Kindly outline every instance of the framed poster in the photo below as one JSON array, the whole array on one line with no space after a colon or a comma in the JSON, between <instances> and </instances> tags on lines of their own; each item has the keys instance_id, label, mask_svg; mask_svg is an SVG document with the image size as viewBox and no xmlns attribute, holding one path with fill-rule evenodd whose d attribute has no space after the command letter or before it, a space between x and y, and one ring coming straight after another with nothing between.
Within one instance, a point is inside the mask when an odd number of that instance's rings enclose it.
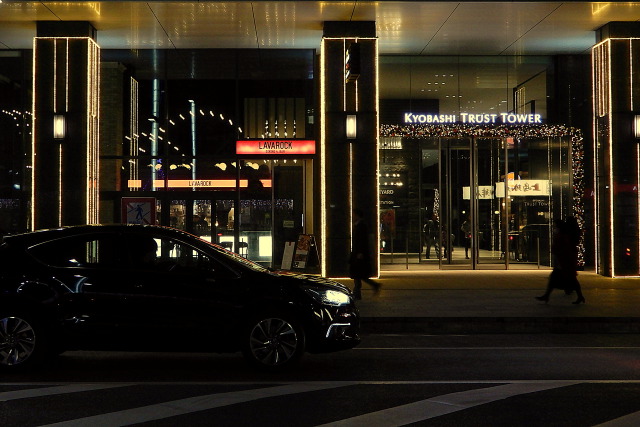
<instances>
[{"instance_id":1,"label":"framed poster","mask_svg":"<svg viewBox=\"0 0 640 427\"><path fill-rule=\"evenodd\" d=\"M156 224L156 199L149 197L134 198L132 197L125 197L121 199L121 220L123 224L131 224L154 225Z\"/></svg>"},{"instance_id":2,"label":"framed poster","mask_svg":"<svg viewBox=\"0 0 640 427\"><path fill-rule=\"evenodd\" d=\"M293 261L293 269L299 269L306 270L318 268L320 264L319 257L314 235L308 234L299 234L296 244Z\"/></svg>"},{"instance_id":3,"label":"framed poster","mask_svg":"<svg viewBox=\"0 0 640 427\"><path fill-rule=\"evenodd\" d=\"M296 242L285 242L285 247L282 260L281 267L282 270L290 270L292 266L292 263L294 255L294 251L296 246Z\"/></svg>"}]
</instances>

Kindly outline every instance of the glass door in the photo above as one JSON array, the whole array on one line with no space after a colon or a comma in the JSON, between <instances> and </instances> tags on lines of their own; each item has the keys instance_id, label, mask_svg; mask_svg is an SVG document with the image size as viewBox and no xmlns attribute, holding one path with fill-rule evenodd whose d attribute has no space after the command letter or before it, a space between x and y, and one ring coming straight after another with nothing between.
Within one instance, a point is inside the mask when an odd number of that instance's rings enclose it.
<instances>
[{"instance_id":1,"label":"glass door","mask_svg":"<svg viewBox=\"0 0 640 427\"><path fill-rule=\"evenodd\" d=\"M286 243L297 241L299 235L309 231L309 227L305 226L305 212L312 210L306 205L312 201L307 199L307 194L312 193L312 183L309 174L312 170L311 160L289 159L274 159L272 160L247 160L241 162L241 174L247 181L240 186L239 238L240 254L265 266L276 268L281 266Z\"/></svg>"},{"instance_id":2,"label":"glass door","mask_svg":"<svg viewBox=\"0 0 640 427\"><path fill-rule=\"evenodd\" d=\"M504 266L506 262L503 249L505 245L504 236L504 220L510 206L503 203L504 199L497 196L496 188L503 185L505 165L505 151L502 139L492 138L474 138L472 145L472 184L469 191L469 197L471 208L469 243L473 249L471 253L472 265L477 269L479 264L486 265Z\"/></svg>"},{"instance_id":3,"label":"glass door","mask_svg":"<svg viewBox=\"0 0 640 427\"><path fill-rule=\"evenodd\" d=\"M563 219L573 213L571 142L566 138L541 137L519 138L471 137L423 139L420 143L420 228L421 232L419 265L426 268L461 269L521 268L532 269L550 267L552 263L551 252L552 223L554 219ZM393 229L381 218L383 234ZM388 244L383 241L381 246L385 251Z\"/></svg>"},{"instance_id":4,"label":"glass door","mask_svg":"<svg viewBox=\"0 0 640 427\"><path fill-rule=\"evenodd\" d=\"M471 158L471 138L440 138L439 212L438 217L439 228L437 237L441 268L471 268L472 244L471 236L474 217L472 210L473 206L470 199L470 189L472 177Z\"/></svg>"},{"instance_id":5,"label":"glass door","mask_svg":"<svg viewBox=\"0 0 640 427\"><path fill-rule=\"evenodd\" d=\"M237 252L234 243L234 212L235 200L216 199L207 194L189 194L183 198L171 200L169 208L170 213L169 226L194 234L207 241L219 244L232 251ZM192 197L196 197L195 201Z\"/></svg>"}]
</instances>

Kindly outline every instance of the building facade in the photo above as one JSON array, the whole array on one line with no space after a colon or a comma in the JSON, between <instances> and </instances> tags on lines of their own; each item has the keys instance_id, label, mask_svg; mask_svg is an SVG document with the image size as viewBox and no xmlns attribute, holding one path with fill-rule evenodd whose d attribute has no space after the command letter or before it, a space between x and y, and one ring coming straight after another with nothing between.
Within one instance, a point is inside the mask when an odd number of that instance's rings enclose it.
<instances>
[{"instance_id":1,"label":"building facade","mask_svg":"<svg viewBox=\"0 0 640 427\"><path fill-rule=\"evenodd\" d=\"M120 47L101 47L101 33L108 41L111 29L88 5L68 4L69 19L53 20L27 14L30 31L23 31L26 9L42 7L31 2L0 3L4 31L0 31L0 104L0 227L4 234L76 224L122 222L165 225L192 232L264 265L338 277L348 275L353 208L366 212L377 273L391 264L403 264L408 268L537 268L551 266L552 221L575 215L583 229L580 264L612 277L640 275L638 134L634 133L637 108L637 23L603 21L587 51L537 54L448 54L416 52L409 39L400 39L403 49L382 51L394 33L383 22L367 19L334 19L336 14L317 15L316 47L291 47L296 36L283 30L277 47L246 46L230 47L224 41L182 46L155 43L151 48L126 47L126 37L135 38L134 30L126 32ZM107 16L110 7L137 8L137 2L114 2L98 12ZM185 12L185 5L162 5L165 14ZM205 13L225 15L211 3ZM179 30L175 30L167 39L180 41ZM295 19L281 28L296 28Z\"/></svg>"}]
</instances>

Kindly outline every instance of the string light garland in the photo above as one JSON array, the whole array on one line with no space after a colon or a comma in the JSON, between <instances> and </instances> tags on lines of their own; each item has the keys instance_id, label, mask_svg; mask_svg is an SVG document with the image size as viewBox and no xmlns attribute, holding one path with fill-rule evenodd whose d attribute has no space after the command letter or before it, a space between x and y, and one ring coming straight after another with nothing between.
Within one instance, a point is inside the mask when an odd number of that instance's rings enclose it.
<instances>
[{"instance_id":1,"label":"string light garland","mask_svg":"<svg viewBox=\"0 0 640 427\"><path fill-rule=\"evenodd\" d=\"M570 137L571 147L573 179L572 187L573 215L583 231L585 220L584 195L585 190L584 173L584 139L581 129L560 125L496 125L492 126L482 125L457 124L441 125L412 124L410 125L380 125L380 137L396 137L412 139L443 137L453 138L462 137L511 138L517 141L525 139L549 137L554 138ZM578 247L578 265L583 268L585 264L584 256L585 252L584 237L582 233Z\"/></svg>"}]
</instances>

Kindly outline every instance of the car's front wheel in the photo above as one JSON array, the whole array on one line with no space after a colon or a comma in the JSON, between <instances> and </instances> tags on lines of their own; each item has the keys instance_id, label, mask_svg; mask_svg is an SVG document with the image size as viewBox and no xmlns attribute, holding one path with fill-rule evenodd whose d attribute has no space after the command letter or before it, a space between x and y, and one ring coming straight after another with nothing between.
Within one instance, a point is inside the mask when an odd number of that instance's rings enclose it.
<instances>
[{"instance_id":1,"label":"car's front wheel","mask_svg":"<svg viewBox=\"0 0 640 427\"><path fill-rule=\"evenodd\" d=\"M29 366L41 360L45 353L46 341L38 322L28 316L18 314L12 315L0 314L0 368L11 370L18 369Z\"/></svg>"},{"instance_id":2,"label":"car's front wheel","mask_svg":"<svg viewBox=\"0 0 640 427\"><path fill-rule=\"evenodd\" d=\"M305 333L301 325L293 318L289 316L277 315L273 316L260 316L250 323L244 337L243 354L252 364L262 369L271 370L277 370L284 369L297 363L305 352Z\"/></svg>"}]
</instances>

